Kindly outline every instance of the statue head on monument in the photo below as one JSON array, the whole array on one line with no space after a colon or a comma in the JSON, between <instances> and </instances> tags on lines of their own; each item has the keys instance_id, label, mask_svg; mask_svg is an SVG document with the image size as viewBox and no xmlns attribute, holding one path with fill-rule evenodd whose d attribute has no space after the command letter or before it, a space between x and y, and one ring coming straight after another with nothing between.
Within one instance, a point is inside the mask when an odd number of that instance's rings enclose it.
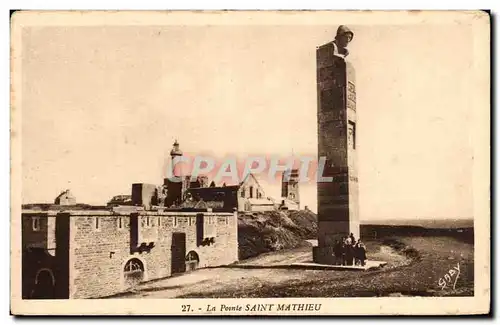
<instances>
[{"instance_id":1,"label":"statue head on monument","mask_svg":"<svg viewBox=\"0 0 500 325\"><path fill-rule=\"evenodd\" d=\"M335 55L341 56L345 58L349 53L347 46L352 40L354 36L354 34L348 27L344 25L340 25L337 30L337 35L336 33L335 39L333 43L335 44Z\"/></svg>"}]
</instances>

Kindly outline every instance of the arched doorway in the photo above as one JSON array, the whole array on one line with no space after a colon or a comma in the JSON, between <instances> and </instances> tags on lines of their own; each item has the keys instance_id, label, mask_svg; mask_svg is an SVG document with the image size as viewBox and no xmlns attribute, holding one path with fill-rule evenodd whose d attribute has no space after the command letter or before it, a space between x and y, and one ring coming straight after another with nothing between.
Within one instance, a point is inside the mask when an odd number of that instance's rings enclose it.
<instances>
[{"instance_id":1,"label":"arched doorway","mask_svg":"<svg viewBox=\"0 0 500 325\"><path fill-rule=\"evenodd\" d=\"M199 258L198 254L194 251L190 251L186 256L185 261L186 259L186 271L191 271L197 269L199 265Z\"/></svg>"},{"instance_id":2,"label":"arched doorway","mask_svg":"<svg viewBox=\"0 0 500 325\"><path fill-rule=\"evenodd\" d=\"M34 288L31 295L31 299L55 299L55 279L53 274L50 269L40 269L36 275Z\"/></svg>"},{"instance_id":3,"label":"arched doorway","mask_svg":"<svg viewBox=\"0 0 500 325\"><path fill-rule=\"evenodd\" d=\"M132 258L125 264L124 269L124 280L126 287L133 287L140 283L140 282L144 280L144 273L145 271L143 263L137 258Z\"/></svg>"}]
</instances>

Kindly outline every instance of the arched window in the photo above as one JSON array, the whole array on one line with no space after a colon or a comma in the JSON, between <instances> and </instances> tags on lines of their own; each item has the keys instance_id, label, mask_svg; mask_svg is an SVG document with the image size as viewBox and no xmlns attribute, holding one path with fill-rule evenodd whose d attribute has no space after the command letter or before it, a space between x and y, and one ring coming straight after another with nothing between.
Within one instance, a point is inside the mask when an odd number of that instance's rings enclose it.
<instances>
[{"instance_id":1,"label":"arched window","mask_svg":"<svg viewBox=\"0 0 500 325\"><path fill-rule=\"evenodd\" d=\"M199 258L198 254L194 251L190 251L186 256L186 261L198 261L199 263Z\"/></svg>"},{"instance_id":2,"label":"arched window","mask_svg":"<svg viewBox=\"0 0 500 325\"><path fill-rule=\"evenodd\" d=\"M35 285L33 290L31 294L31 298L36 299L51 299L55 298L55 278L52 271L49 269L40 269L37 273L35 279Z\"/></svg>"},{"instance_id":3,"label":"arched window","mask_svg":"<svg viewBox=\"0 0 500 325\"><path fill-rule=\"evenodd\" d=\"M186 256L185 259L186 267L186 271L191 271L196 270L199 266L199 258L198 254L194 251L190 251Z\"/></svg>"},{"instance_id":4,"label":"arched window","mask_svg":"<svg viewBox=\"0 0 500 325\"><path fill-rule=\"evenodd\" d=\"M142 262L138 259L136 258L132 258L134 259L131 259L126 263L124 268L124 272L131 272L144 271L144 266Z\"/></svg>"},{"instance_id":5,"label":"arched window","mask_svg":"<svg viewBox=\"0 0 500 325\"><path fill-rule=\"evenodd\" d=\"M125 281L128 286L133 286L137 284L142 281L143 281L144 277L144 271L145 271L143 263L138 259L137 258L133 258L128 261L127 262L124 267L124 275Z\"/></svg>"}]
</instances>

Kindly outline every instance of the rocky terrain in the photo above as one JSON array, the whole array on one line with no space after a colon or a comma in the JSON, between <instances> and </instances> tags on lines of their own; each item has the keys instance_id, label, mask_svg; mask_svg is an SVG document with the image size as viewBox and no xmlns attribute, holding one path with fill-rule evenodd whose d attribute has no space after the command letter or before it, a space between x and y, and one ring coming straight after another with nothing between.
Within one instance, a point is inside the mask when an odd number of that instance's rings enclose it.
<instances>
[{"instance_id":1,"label":"rocky terrain","mask_svg":"<svg viewBox=\"0 0 500 325\"><path fill-rule=\"evenodd\" d=\"M306 245L310 245L304 240L311 239L316 239L317 233L317 217L313 212L305 210L299 211L276 211L247 213L239 215L238 224L239 259L243 260L248 258L257 256L264 253L299 247Z\"/></svg>"}]
</instances>

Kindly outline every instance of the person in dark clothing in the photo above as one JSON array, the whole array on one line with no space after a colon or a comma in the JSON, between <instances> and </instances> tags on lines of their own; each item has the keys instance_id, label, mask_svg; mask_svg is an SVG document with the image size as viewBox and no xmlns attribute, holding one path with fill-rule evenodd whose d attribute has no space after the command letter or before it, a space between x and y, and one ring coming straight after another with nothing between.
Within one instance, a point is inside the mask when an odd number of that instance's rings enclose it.
<instances>
[{"instance_id":1,"label":"person in dark clothing","mask_svg":"<svg viewBox=\"0 0 500 325\"><path fill-rule=\"evenodd\" d=\"M354 254L354 265L358 265L360 264L359 253L359 243L356 243L354 246L354 250L353 248Z\"/></svg>"},{"instance_id":2,"label":"person in dark clothing","mask_svg":"<svg viewBox=\"0 0 500 325\"><path fill-rule=\"evenodd\" d=\"M336 265L341 265L342 253L342 246L338 239L336 240L334 248L335 264Z\"/></svg>"},{"instance_id":3,"label":"person in dark clothing","mask_svg":"<svg viewBox=\"0 0 500 325\"><path fill-rule=\"evenodd\" d=\"M361 266L365 266L366 256L366 246L360 240L358 243L359 248L358 249L358 257L360 261Z\"/></svg>"},{"instance_id":4,"label":"person in dark clothing","mask_svg":"<svg viewBox=\"0 0 500 325\"><path fill-rule=\"evenodd\" d=\"M347 247L346 242L346 238L344 237L342 238L341 249L341 265L346 265L346 251Z\"/></svg>"},{"instance_id":5,"label":"person in dark clothing","mask_svg":"<svg viewBox=\"0 0 500 325\"><path fill-rule=\"evenodd\" d=\"M350 233L349 237L351 238L352 245L354 246L356 242L355 238L353 234L354 233Z\"/></svg>"},{"instance_id":6,"label":"person in dark clothing","mask_svg":"<svg viewBox=\"0 0 500 325\"><path fill-rule=\"evenodd\" d=\"M347 246L346 244L346 265L351 266L353 265L354 252L354 248L352 244L348 244Z\"/></svg>"},{"instance_id":7,"label":"person in dark clothing","mask_svg":"<svg viewBox=\"0 0 500 325\"><path fill-rule=\"evenodd\" d=\"M349 249L350 250L349 263L348 265L353 266L354 264L354 247L352 244Z\"/></svg>"}]
</instances>

